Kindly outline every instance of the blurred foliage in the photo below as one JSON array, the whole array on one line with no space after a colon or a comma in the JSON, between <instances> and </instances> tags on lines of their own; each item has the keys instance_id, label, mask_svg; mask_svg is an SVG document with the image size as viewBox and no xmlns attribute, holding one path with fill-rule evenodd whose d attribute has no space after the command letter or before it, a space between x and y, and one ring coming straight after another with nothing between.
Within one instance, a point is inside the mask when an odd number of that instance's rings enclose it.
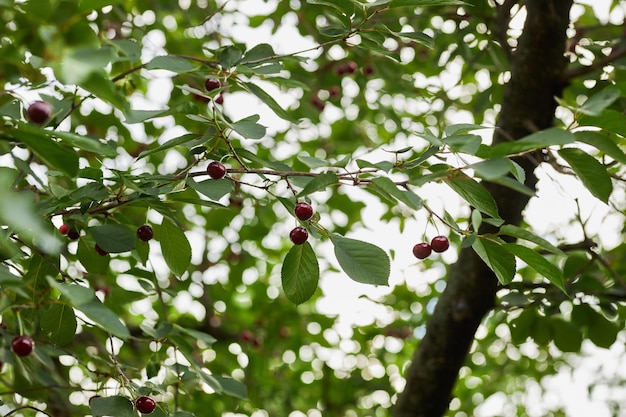
<instances>
[{"instance_id":1,"label":"blurred foliage","mask_svg":"<svg viewBox=\"0 0 626 417\"><path fill-rule=\"evenodd\" d=\"M458 383L450 409L458 415L471 415L490 397L503 392L511 399L508 415L524 415L526 386L566 367L587 341L605 349L615 344L625 320L624 244L605 251L597 236L587 236L585 218L572 219L572 225L586 230L582 242L567 241L565 233L542 237L529 224L519 228L504 224L498 235L476 235L481 221L502 226L496 207L481 181L499 182L526 193L523 175L508 156L542 149L554 175L572 176L615 213L623 213L626 82L623 27L602 21L588 5L573 24L568 56L574 73L562 99L557 127L515 142L492 147L480 134L493 126L509 68L508 54L496 34L498 7L486 0L464 5L456 1L258 1L259 11L243 1L0 1L0 183L0 389L2 415L134 415L129 401L146 394L158 400L155 416L228 415L265 416L385 416L403 386L402 374L444 285L445 266L439 258L426 259L402 277L394 276L386 295L360 297L358 308L372 313L358 323L348 323L323 307L342 295L325 293L323 284L341 275L368 284L386 284L396 256L384 243L345 238L384 221L387 239L415 225L418 217L449 236L453 249L471 245L496 273L502 284L497 307L481 328ZM449 188L465 202L439 211L430 208L426 187ZM21 358L10 351L11 340L18 334L30 335L36 343L33 355ZM38 99L53 106L46 124L29 123L27 108ZM290 300L281 287L282 263L289 252L297 296ZM292 214L295 201L310 201L316 213L311 220L299 221ZM293 226L307 227L310 237L297 252L287 237ZM205 166L217 159L229 170L225 179L209 179ZM147 242L135 237L138 226L151 225L155 238ZM611 65L593 66L607 55L607 48L617 52ZM380 218L370 219L363 213L374 204L381 206ZM206 92L206 79L219 79L220 88ZM519 238L522 245L505 244L502 235ZM73 240L55 230L68 224ZM545 415L565 415L555 408Z\"/></svg>"}]
</instances>

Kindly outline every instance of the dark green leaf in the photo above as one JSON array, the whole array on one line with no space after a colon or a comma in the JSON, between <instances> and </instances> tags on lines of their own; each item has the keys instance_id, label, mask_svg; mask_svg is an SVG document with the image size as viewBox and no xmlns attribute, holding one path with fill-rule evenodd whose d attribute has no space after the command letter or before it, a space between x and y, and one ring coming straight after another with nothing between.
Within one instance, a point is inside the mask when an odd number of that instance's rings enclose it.
<instances>
[{"instance_id":1,"label":"dark green leaf","mask_svg":"<svg viewBox=\"0 0 626 417\"><path fill-rule=\"evenodd\" d=\"M553 340L556 347L564 352L579 352L582 344L583 335L579 328L572 323L561 319L553 319Z\"/></svg>"},{"instance_id":2,"label":"dark green leaf","mask_svg":"<svg viewBox=\"0 0 626 417\"><path fill-rule=\"evenodd\" d=\"M225 376L213 375L213 376L221 386L224 393L239 399L244 399L244 400L248 398L247 389L246 385L239 381L233 378Z\"/></svg>"},{"instance_id":3,"label":"dark green leaf","mask_svg":"<svg viewBox=\"0 0 626 417\"><path fill-rule=\"evenodd\" d=\"M241 61L243 54L241 50L237 46L230 45L221 49L219 53L219 63L223 68L227 69L237 64Z\"/></svg>"},{"instance_id":4,"label":"dark green leaf","mask_svg":"<svg viewBox=\"0 0 626 417\"><path fill-rule=\"evenodd\" d=\"M246 89L251 92L256 96L272 110L275 114L283 119L293 123L298 123L298 121L291 116L277 103L273 97L272 97L260 87L253 83L242 83L242 86Z\"/></svg>"},{"instance_id":5,"label":"dark green leaf","mask_svg":"<svg viewBox=\"0 0 626 417\"><path fill-rule=\"evenodd\" d=\"M195 69L195 65L186 59L180 57L168 55L166 56L158 56L154 58L149 62L145 66L146 69L151 70L159 69L171 71L177 73L183 73L191 71Z\"/></svg>"},{"instance_id":6,"label":"dark green leaf","mask_svg":"<svg viewBox=\"0 0 626 417\"><path fill-rule=\"evenodd\" d=\"M397 185L393 181L386 177L379 177L372 180L371 184L374 186L379 188L390 195L394 197L399 201L402 202L412 209L417 210L422 207L422 201L420 197L409 190L403 190L399 189Z\"/></svg>"},{"instance_id":7,"label":"dark green leaf","mask_svg":"<svg viewBox=\"0 0 626 417\"><path fill-rule=\"evenodd\" d=\"M212 179L205 180L200 182L196 182L193 178L189 177L186 180L188 185L198 192L206 196L212 200L217 201L226 195L233 191L233 183L231 180L225 179L216 180Z\"/></svg>"},{"instance_id":8,"label":"dark green leaf","mask_svg":"<svg viewBox=\"0 0 626 417\"><path fill-rule=\"evenodd\" d=\"M261 116L255 114L239 120L228 125L231 127L231 128L245 138L250 139L259 139L264 137L266 133L266 127L261 125L257 123Z\"/></svg>"},{"instance_id":9,"label":"dark green leaf","mask_svg":"<svg viewBox=\"0 0 626 417\"><path fill-rule=\"evenodd\" d=\"M514 225L507 224L500 228L500 233L506 235L529 241L534 243L538 245L542 248L555 254L560 255L565 255L561 250L542 237L538 236L530 231Z\"/></svg>"},{"instance_id":10,"label":"dark green leaf","mask_svg":"<svg viewBox=\"0 0 626 417\"><path fill-rule=\"evenodd\" d=\"M556 145L562 145L572 143L575 141L574 135L568 131L556 128L549 129L534 133L519 140L510 142L500 143L491 147L489 157L493 158L500 156L512 155L546 147Z\"/></svg>"},{"instance_id":11,"label":"dark green leaf","mask_svg":"<svg viewBox=\"0 0 626 417\"><path fill-rule=\"evenodd\" d=\"M490 269L494 272L500 283L507 284L511 282L516 272L516 264L515 257L512 253L508 251L500 244L490 240L479 238L471 245L474 250Z\"/></svg>"},{"instance_id":12,"label":"dark green leaf","mask_svg":"<svg viewBox=\"0 0 626 417\"><path fill-rule=\"evenodd\" d=\"M621 96L621 91L616 86L610 86L588 98L578 110L581 113L592 116L598 116L605 109L615 102Z\"/></svg>"},{"instance_id":13,"label":"dark green leaf","mask_svg":"<svg viewBox=\"0 0 626 417\"><path fill-rule=\"evenodd\" d=\"M76 317L74 311L70 306L59 303L43 307L41 311L40 326L41 329L51 343L57 346L62 346L70 343L73 339L76 332L77 324Z\"/></svg>"},{"instance_id":14,"label":"dark green leaf","mask_svg":"<svg viewBox=\"0 0 626 417\"><path fill-rule=\"evenodd\" d=\"M608 156L621 163L626 165L626 155L614 140L607 135L596 131L579 131L574 133L574 135L577 141L585 143L594 147L601 151Z\"/></svg>"},{"instance_id":15,"label":"dark green leaf","mask_svg":"<svg viewBox=\"0 0 626 417\"><path fill-rule=\"evenodd\" d=\"M42 134L36 134L32 132L24 130L17 129L9 131L9 135L28 146L43 162L52 168L60 171L72 177L76 176L78 171L78 154L72 149L56 142Z\"/></svg>"},{"instance_id":16,"label":"dark green leaf","mask_svg":"<svg viewBox=\"0 0 626 417\"><path fill-rule=\"evenodd\" d=\"M94 238L98 246L105 251L109 253L118 253L130 251L134 249L136 244L135 237L135 231L124 225L118 224L107 224L105 225L89 227L88 231Z\"/></svg>"},{"instance_id":17,"label":"dark green leaf","mask_svg":"<svg viewBox=\"0 0 626 417\"><path fill-rule=\"evenodd\" d=\"M474 164L467 166L473 169L476 175L477 176L484 179L489 180L501 177L507 175L510 171L511 167L510 160L505 158L493 158L495 159L490 159Z\"/></svg>"},{"instance_id":18,"label":"dark green leaf","mask_svg":"<svg viewBox=\"0 0 626 417\"><path fill-rule=\"evenodd\" d=\"M454 190L458 194L471 205L486 214L494 218L499 218L498 210L495 201L486 188L462 172L459 172L450 178L444 179L444 182Z\"/></svg>"},{"instance_id":19,"label":"dark green leaf","mask_svg":"<svg viewBox=\"0 0 626 417\"><path fill-rule=\"evenodd\" d=\"M392 8L401 7L416 7L435 6L458 5L463 5L468 4L462 1L452 0L392 0L388 7Z\"/></svg>"},{"instance_id":20,"label":"dark green leaf","mask_svg":"<svg viewBox=\"0 0 626 417\"><path fill-rule=\"evenodd\" d=\"M390 272L390 261L388 255L380 248L370 243L343 237L334 233L330 238L334 246L335 255L339 264L343 270L352 280L363 283L374 285L388 285L388 280Z\"/></svg>"},{"instance_id":21,"label":"dark green leaf","mask_svg":"<svg viewBox=\"0 0 626 417\"><path fill-rule=\"evenodd\" d=\"M324 190L330 186L335 185L339 182L338 178L336 174L332 172L327 172L316 176L306 185L298 195L300 197L302 197L315 192Z\"/></svg>"},{"instance_id":22,"label":"dark green leaf","mask_svg":"<svg viewBox=\"0 0 626 417\"><path fill-rule=\"evenodd\" d=\"M281 277L283 290L288 299L295 304L300 304L310 299L317 289L319 278L319 267L316 255L309 243L306 242L301 245L294 245L285 256L281 270Z\"/></svg>"},{"instance_id":23,"label":"dark green leaf","mask_svg":"<svg viewBox=\"0 0 626 417\"><path fill-rule=\"evenodd\" d=\"M191 262L191 247L189 242L183 231L172 222L163 218L163 222L155 233L155 237L159 240L163 256L167 265L174 274L180 277L185 273Z\"/></svg>"},{"instance_id":24,"label":"dark green leaf","mask_svg":"<svg viewBox=\"0 0 626 417\"><path fill-rule=\"evenodd\" d=\"M566 161L577 175L585 187L596 197L603 202L608 204L608 200L613 189L612 181L605 167L594 158L580 149L574 148L564 148L559 151L559 155Z\"/></svg>"},{"instance_id":25,"label":"dark green leaf","mask_svg":"<svg viewBox=\"0 0 626 417\"><path fill-rule=\"evenodd\" d=\"M562 271L552 263L550 262L544 257L535 251L527 247L518 244L508 243L504 245L504 247L524 262L530 267L549 280L553 284L563 291L565 291L564 284L564 279Z\"/></svg>"},{"instance_id":26,"label":"dark green leaf","mask_svg":"<svg viewBox=\"0 0 626 417\"><path fill-rule=\"evenodd\" d=\"M274 57L275 53L272 46L266 43L256 45L246 52L242 59L242 64L248 65L253 64L258 64L258 62Z\"/></svg>"},{"instance_id":27,"label":"dark green leaf","mask_svg":"<svg viewBox=\"0 0 626 417\"><path fill-rule=\"evenodd\" d=\"M109 396L105 397L96 397L90 400L89 404L94 417L110 416L119 417L135 417L134 408L132 403L128 398L120 396Z\"/></svg>"},{"instance_id":28,"label":"dark green leaf","mask_svg":"<svg viewBox=\"0 0 626 417\"><path fill-rule=\"evenodd\" d=\"M622 112L610 109L605 109L599 116L590 116L584 115L579 119L579 123L583 126L587 126L598 127L604 130L618 134L622 136L626 136L626 115Z\"/></svg>"},{"instance_id":29,"label":"dark green leaf","mask_svg":"<svg viewBox=\"0 0 626 417\"><path fill-rule=\"evenodd\" d=\"M177 146L183 145L192 141L197 140L200 136L193 134L186 134L170 140L156 148L145 151L140 154L138 158L140 159L155 153L163 151L171 148Z\"/></svg>"}]
</instances>

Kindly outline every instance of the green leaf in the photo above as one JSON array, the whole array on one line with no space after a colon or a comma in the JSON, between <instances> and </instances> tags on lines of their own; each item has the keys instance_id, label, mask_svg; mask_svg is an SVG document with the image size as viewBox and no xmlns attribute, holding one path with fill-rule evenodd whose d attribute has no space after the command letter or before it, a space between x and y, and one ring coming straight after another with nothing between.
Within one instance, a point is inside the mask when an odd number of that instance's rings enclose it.
<instances>
[{"instance_id":1,"label":"green leaf","mask_svg":"<svg viewBox=\"0 0 626 417\"><path fill-rule=\"evenodd\" d=\"M47 165L64 173L71 177L77 176L78 171L78 154L72 149L62 145L54 141L42 134L37 134L33 132L19 129L8 131L9 135L28 146L34 152L37 157Z\"/></svg>"},{"instance_id":2,"label":"green leaf","mask_svg":"<svg viewBox=\"0 0 626 417\"><path fill-rule=\"evenodd\" d=\"M60 283L49 277L48 280L49 284L55 288L78 310L106 331L122 339L126 339L130 337L130 333L126 327L120 320L117 315L107 308L97 299L93 290L76 284L68 284Z\"/></svg>"},{"instance_id":3,"label":"green leaf","mask_svg":"<svg viewBox=\"0 0 626 417\"><path fill-rule=\"evenodd\" d=\"M134 408L133 404L128 398L120 396L108 396L106 397L98 397L92 398L89 402L92 414L96 417L108 416L123 417L135 417Z\"/></svg>"},{"instance_id":4,"label":"green leaf","mask_svg":"<svg viewBox=\"0 0 626 417\"><path fill-rule=\"evenodd\" d=\"M332 185L336 185L339 181L337 175L332 172L325 172L314 177L301 191L297 196L302 197L311 194L318 191L322 191Z\"/></svg>"},{"instance_id":5,"label":"green leaf","mask_svg":"<svg viewBox=\"0 0 626 417\"><path fill-rule=\"evenodd\" d=\"M159 240L163 256L167 265L174 274L180 277L185 273L191 262L191 247L189 242L183 231L172 222L164 218L162 223L159 228L158 233L155 233Z\"/></svg>"},{"instance_id":6,"label":"green leaf","mask_svg":"<svg viewBox=\"0 0 626 417\"><path fill-rule=\"evenodd\" d=\"M535 251L525 246L508 242L504 247L524 262L530 267L549 280L553 284L563 291L565 292L564 283L564 279L562 271L544 257Z\"/></svg>"},{"instance_id":7,"label":"green leaf","mask_svg":"<svg viewBox=\"0 0 626 417\"><path fill-rule=\"evenodd\" d=\"M158 56L154 58L149 62L145 64L145 69L152 70L159 69L171 71L177 73L183 73L191 71L195 69L195 65L186 59L176 56L167 55L165 56Z\"/></svg>"},{"instance_id":8,"label":"green leaf","mask_svg":"<svg viewBox=\"0 0 626 417\"><path fill-rule=\"evenodd\" d=\"M294 245L285 256L281 270L281 277L283 290L288 299L295 304L300 304L310 299L317 289L319 278L319 267L316 255L308 241L301 245Z\"/></svg>"},{"instance_id":9,"label":"green leaf","mask_svg":"<svg viewBox=\"0 0 626 417\"><path fill-rule=\"evenodd\" d=\"M213 375L211 376L219 383L224 393L237 398L246 400L248 398L247 389L246 385L239 381L233 378L225 376Z\"/></svg>"},{"instance_id":10,"label":"green leaf","mask_svg":"<svg viewBox=\"0 0 626 417\"><path fill-rule=\"evenodd\" d=\"M582 344L583 336L581 330L574 324L558 318L553 318L552 328L553 326L553 342L557 348L564 352L579 352Z\"/></svg>"},{"instance_id":11,"label":"green leaf","mask_svg":"<svg viewBox=\"0 0 626 417\"><path fill-rule=\"evenodd\" d=\"M538 245L542 248L555 254L560 255L566 255L559 248L555 246L545 239L540 237L536 235L530 231L519 227L514 225L506 224L508 225L503 225L500 229L500 233L506 235L514 237L520 239L532 242Z\"/></svg>"},{"instance_id":12,"label":"green leaf","mask_svg":"<svg viewBox=\"0 0 626 417\"><path fill-rule=\"evenodd\" d=\"M230 124L228 126L245 138L250 139L259 139L264 137L266 133L266 127L261 125L257 123L261 116L255 114L239 120Z\"/></svg>"},{"instance_id":13,"label":"green leaf","mask_svg":"<svg viewBox=\"0 0 626 417\"><path fill-rule=\"evenodd\" d=\"M258 65L263 61L268 59L274 57L275 53L272 46L266 43L255 45L255 46L246 52L242 59L242 64L246 65L250 65L251 62L253 66L254 65Z\"/></svg>"},{"instance_id":14,"label":"green leaf","mask_svg":"<svg viewBox=\"0 0 626 417\"><path fill-rule=\"evenodd\" d=\"M196 340L201 341L208 346L210 346L217 341L213 336L206 333L198 331L199 330L189 329L181 326L177 324L173 324L173 328L180 332L189 336Z\"/></svg>"},{"instance_id":15,"label":"green leaf","mask_svg":"<svg viewBox=\"0 0 626 417\"><path fill-rule=\"evenodd\" d=\"M585 187L597 198L607 204L611 193L613 189L612 181L605 167L594 158L580 149L574 148L563 148L558 153L570 166L577 175Z\"/></svg>"},{"instance_id":16,"label":"green leaf","mask_svg":"<svg viewBox=\"0 0 626 417\"><path fill-rule=\"evenodd\" d=\"M77 321L74 311L70 306L59 303L46 306L41 309L40 322L40 327L42 331L46 336L50 342L57 346L62 346L69 343L73 340L77 327Z\"/></svg>"},{"instance_id":17,"label":"green leaf","mask_svg":"<svg viewBox=\"0 0 626 417\"><path fill-rule=\"evenodd\" d=\"M221 49L219 53L219 63L223 68L227 69L237 64L241 61L243 54L241 50L237 46L230 45Z\"/></svg>"},{"instance_id":18,"label":"green leaf","mask_svg":"<svg viewBox=\"0 0 626 417\"><path fill-rule=\"evenodd\" d=\"M511 282L515 274L516 268L516 262L515 257L512 253L508 251L500 244L490 240L479 238L472 244L472 248L491 270L494 272L500 283L507 284Z\"/></svg>"},{"instance_id":19,"label":"green leaf","mask_svg":"<svg viewBox=\"0 0 626 417\"><path fill-rule=\"evenodd\" d=\"M379 188L390 195L394 197L399 201L404 203L409 207L415 210L419 210L422 206L422 200L419 196L408 190L403 190L399 189L397 185L393 181L386 177L379 177L373 179L371 183L374 186Z\"/></svg>"},{"instance_id":20,"label":"green leaf","mask_svg":"<svg viewBox=\"0 0 626 417\"><path fill-rule=\"evenodd\" d=\"M242 83L242 87L252 93L256 96L272 110L276 115L285 120L293 123L297 123L299 122L290 115L266 92L260 87L253 83Z\"/></svg>"},{"instance_id":21,"label":"green leaf","mask_svg":"<svg viewBox=\"0 0 626 417\"><path fill-rule=\"evenodd\" d=\"M551 128L530 135L516 141L501 143L495 145L491 147L488 157L494 158L500 156L512 155L546 147L556 145L563 145L575 142L575 136L569 131L556 128Z\"/></svg>"},{"instance_id":22,"label":"green leaf","mask_svg":"<svg viewBox=\"0 0 626 417\"><path fill-rule=\"evenodd\" d=\"M523 310L519 316L511 320L509 324L511 335L512 342L515 344L520 344L526 341L530 336L531 330L535 321L537 317L537 312L533 309L529 308Z\"/></svg>"},{"instance_id":23,"label":"green leaf","mask_svg":"<svg viewBox=\"0 0 626 417\"><path fill-rule=\"evenodd\" d=\"M595 131L579 131L574 133L576 141L585 143L594 147L601 151L606 155L623 164L626 164L626 155L614 140L610 138L605 134Z\"/></svg>"},{"instance_id":24,"label":"green leaf","mask_svg":"<svg viewBox=\"0 0 626 417\"><path fill-rule=\"evenodd\" d=\"M74 133L44 129L39 127L24 123L19 123L18 125L20 130L28 132L34 135L38 135L43 139L51 140L55 138L58 138L68 145L104 156L113 156L117 155L115 148L101 143L96 139L91 138L79 135Z\"/></svg>"},{"instance_id":25,"label":"green leaf","mask_svg":"<svg viewBox=\"0 0 626 417\"><path fill-rule=\"evenodd\" d=\"M599 116L593 116L583 115L579 120L580 126L587 126L598 127L604 130L618 134L622 136L626 136L626 115L620 111L609 109L605 109Z\"/></svg>"},{"instance_id":26,"label":"green leaf","mask_svg":"<svg viewBox=\"0 0 626 417\"><path fill-rule=\"evenodd\" d=\"M343 270L352 280L363 283L374 285L388 285L388 280L390 272L390 261L388 255L380 248L370 243L358 240L343 237L334 233L330 238L334 246L335 255L339 264Z\"/></svg>"},{"instance_id":27,"label":"green leaf","mask_svg":"<svg viewBox=\"0 0 626 417\"><path fill-rule=\"evenodd\" d=\"M462 172L457 172L453 177L444 179L444 182L472 206L484 213L494 218L500 219L495 201L485 187Z\"/></svg>"},{"instance_id":28,"label":"green leaf","mask_svg":"<svg viewBox=\"0 0 626 417\"><path fill-rule=\"evenodd\" d=\"M468 4L462 1L452 0L392 0L388 7L392 8L403 7L414 7L435 6L458 5L463 5Z\"/></svg>"},{"instance_id":29,"label":"green leaf","mask_svg":"<svg viewBox=\"0 0 626 417\"><path fill-rule=\"evenodd\" d=\"M198 139L202 137L195 134L186 134L170 140L156 148L141 152L138 159L144 158L152 154L166 150L176 146L184 145L185 144Z\"/></svg>"},{"instance_id":30,"label":"green leaf","mask_svg":"<svg viewBox=\"0 0 626 417\"><path fill-rule=\"evenodd\" d=\"M94 238L98 246L105 251L109 253L120 253L130 251L134 249L136 244L135 235L135 231L124 225L118 224L106 224L104 225L89 227L87 230Z\"/></svg>"},{"instance_id":31,"label":"green leaf","mask_svg":"<svg viewBox=\"0 0 626 417\"><path fill-rule=\"evenodd\" d=\"M218 180L210 179L199 182L196 182L191 176L186 179L187 184L199 193L203 194L212 200L217 201L226 195L233 191L233 181L226 179L220 179Z\"/></svg>"},{"instance_id":32,"label":"green leaf","mask_svg":"<svg viewBox=\"0 0 626 417\"><path fill-rule=\"evenodd\" d=\"M445 137L442 141L449 146L453 152L466 153L466 154L475 155L480 148L482 142L482 138L480 136L471 134L455 134L457 135Z\"/></svg>"},{"instance_id":33,"label":"green leaf","mask_svg":"<svg viewBox=\"0 0 626 417\"><path fill-rule=\"evenodd\" d=\"M610 86L597 93L587 99L580 108L576 109L581 113L592 116L598 116L605 109L615 102L621 95L620 89L614 86Z\"/></svg>"},{"instance_id":34,"label":"green leaf","mask_svg":"<svg viewBox=\"0 0 626 417\"><path fill-rule=\"evenodd\" d=\"M600 347L608 349L615 343L617 336L621 329L616 323L612 322L599 313L592 310L591 319L588 325L587 334L590 340L595 344Z\"/></svg>"},{"instance_id":35,"label":"green leaf","mask_svg":"<svg viewBox=\"0 0 626 417\"><path fill-rule=\"evenodd\" d=\"M473 169L477 177L489 180L505 176L510 172L511 168L510 160L506 158L493 158L495 159L490 159L474 164L467 166Z\"/></svg>"}]
</instances>

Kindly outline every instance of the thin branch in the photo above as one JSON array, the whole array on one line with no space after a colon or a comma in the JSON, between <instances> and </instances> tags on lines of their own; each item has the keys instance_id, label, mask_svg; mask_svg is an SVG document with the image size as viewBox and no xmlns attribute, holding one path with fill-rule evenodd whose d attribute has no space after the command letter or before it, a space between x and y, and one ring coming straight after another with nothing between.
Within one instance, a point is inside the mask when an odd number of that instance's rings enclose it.
<instances>
[{"instance_id":1,"label":"thin branch","mask_svg":"<svg viewBox=\"0 0 626 417\"><path fill-rule=\"evenodd\" d=\"M587 66L583 66L567 69L563 74L563 80L565 81L592 73L603 68L603 67L612 63L616 60L626 55L626 46L623 46L619 48L614 48L610 54L602 58L595 60L591 65Z\"/></svg>"},{"instance_id":2,"label":"thin branch","mask_svg":"<svg viewBox=\"0 0 626 417\"><path fill-rule=\"evenodd\" d=\"M510 59L512 52L510 45L508 43L507 32L511 18L510 12L514 5L518 3L518 0L505 0L503 4L496 6L497 12L495 24L494 34L508 58Z\"/></svg>"}]
</instances>

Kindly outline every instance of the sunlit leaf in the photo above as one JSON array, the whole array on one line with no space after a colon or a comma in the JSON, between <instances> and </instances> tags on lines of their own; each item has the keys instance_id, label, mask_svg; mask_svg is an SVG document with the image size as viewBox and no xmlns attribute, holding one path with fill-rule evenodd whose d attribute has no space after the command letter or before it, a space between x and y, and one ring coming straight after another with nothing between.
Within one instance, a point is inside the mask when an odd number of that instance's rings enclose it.
<instances>
[{"instance_id":1,"label":"sunlit leaf","mask_svg":"<svg viewBox=\"0 0 626 417\"><path fill-rule=\"evenodd\" d=\"M191 261L191 247L189 242L183 231L172 222L168 220L164 219L162 223L155 232L155 237L159 240L164 260L173 273L180 277L187 271Z\"/></svg>"},{"instance_id":2,"label":"sunlit leaf","mask_svg":"<svg viewBox=\"0 0 626 417\"><path fill-rule=\"evenodd\" d=\"M367 242L343 237L334 233L330 238L334 246L335 255L339 264L345 273L352 279L358 282L375 285L388 285L388 281L390 272L390 261L388 255L379 247Z\"/></svg>"}]
</instances>

